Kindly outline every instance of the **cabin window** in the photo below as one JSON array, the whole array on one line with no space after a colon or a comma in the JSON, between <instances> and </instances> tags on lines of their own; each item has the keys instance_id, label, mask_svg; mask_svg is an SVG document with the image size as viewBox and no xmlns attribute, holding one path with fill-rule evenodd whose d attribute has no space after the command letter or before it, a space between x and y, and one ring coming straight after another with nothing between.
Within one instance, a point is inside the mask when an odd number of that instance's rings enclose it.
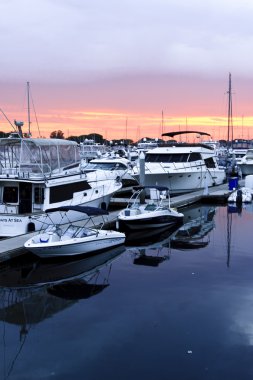
<instances>
[{"instance_id":1,"label":"cabin window","mask_svg":"<svg viewBox=\"0 0 253 380\"><path fill-rule=\"evenodd\" d=\"M44 188L39 187L35 187L34 190L34 203L38 204L42 204L44 201Z\"/></svg>"},{"instance_id":2,"label":"cabin window","mask_svg":"<svg viewBox=\"0 0 253 380\"><path fill-rule=\"evenodd\" d=\"M3 192L3 202L6 203L18 203L18 187L12 186L5 186Z\"/></svg>"},{"instance_id":3,"label":"cabin window","mask_svg":"<svg viewBox=\"0 0 253 380\"><path fill-rule=\"evenodd\" d=\"M201 160L201 156L200 153L190 153L189 159L188 160L189 162L193 162L196 161Z\"/></svg>"},{"instance_id":4,"label":"cabin window","mask_svg":"<svg viewBox=\"0 0 253 380\"><path fill-rule=\"evenodd\" d=\"M154 162L160 163L158 162L169 163L174 163L174 162L178 163L187 162L188 160L189 154L187 153L180 153L168 154L164 153L166 154L146 154L145 161L146 162Z\"/></svg>"},{"instance_id":5,"label":"cabin window","mask_svg":"<svg viewBox=\"0 0 253 380\"><path fill-rule=\"evenodd\" d=\"M213 158L214 157L210 157L204 160L207 168L215 168L215 162Z\"/></svg>"},{"instance_id":6,"label":"cabin window","mask_svg":"<svg viewBox=\"0 0 253 380\"><path fill-rule=\"evenodd\" d=\"M90 163L88 167L89 168L99 169L106 170L124 170L128 169L121 163Z\"/></svg>"},{"instance_id":7,"label":"cabin window","mask_svg":"<svg viewBox=\"0 0 253 380\"><path fill-rule=\"evenodd\" d=\"M55 186L50 189L50 204L64 201L73 199L72 198L74 193L79 192L86 190L91 189L91 188L87 181L80 181L82 182L73 183L62 185Z\"/></svg>"}]
</instances>

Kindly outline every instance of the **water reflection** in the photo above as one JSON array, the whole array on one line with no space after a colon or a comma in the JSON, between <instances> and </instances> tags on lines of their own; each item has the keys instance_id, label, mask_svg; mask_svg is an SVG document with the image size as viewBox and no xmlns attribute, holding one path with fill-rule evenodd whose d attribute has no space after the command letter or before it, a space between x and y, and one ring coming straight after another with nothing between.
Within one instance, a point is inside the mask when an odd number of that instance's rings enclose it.
<instances>
[{"instance_id":1,"label":"water reflection","mask_svg":"<svg viewBox=\"0 0 253 380\"><path fill-rule=\"evenodd\" d=\"M80 260L61 260L46 262L29 255L21 260L12 260L0 266L0 320L20 325L37 323L44 319L69 306L78 299L91 297L97 294L109 286L109 275L111 270L112 262L126 250L123 246ZM107 270L101 279L102 268ZM49 296L54 294L54 298Z\"/></svg>"},{"instance_id":2,"label":"water reflection","mask_svg":"<svg viewBox=\"0 0 253 380\"><path fill-rule=\"evenodd\" d=\"M171 249L180 250L198 249L206 247L209 243L210 239L209 234L215 225L214 219L216 208L212 206L200 205L182 210L184 214L184 223L179 227L175 227L172 229L157 229L153 231L129 233L127 236L126 244L131 247L131 252L135 255L134 264L140 265L157 266L169 258Z\"/></svg>"},{"instance_id":3,"label":"water reflection","mask_svg":"<svg viewBox=\"0 0 253 380\"><path fill-rule=\"evenodd\" d=\"M94 296L104 290L109 286L109 277L111 270L113 261L125 251L124 245L87 258L72 260L57 260L43 261L30 254L26 254L17 259L10 260L0 265L0 320L5 323L19 325L19 346L13 359L9 365L4 362L5 370L5 374L4 378L7 379L12 371L15 362L26 340L27 335L32 326L48 318L65 309L70 307L80 299L84 299Z\"/></svg>"},{"instance_id":4,"label":"water reflection","mask_svg":"<svg viewBox=\"0 0 253 380\"><path fill-rule=\"evenodd\" d=\"M167 227L150 229L145 231L146 230L136 231L129 231L126 235L126 243L125 241L126 246L142 246L146 247L150 246L154 246L157 242L159 247L160 243L160 242L168 237L175 231L180 227L178 225L169 228Z\"/></svg>"},{"instance_id":5,"label":"water reflection","mask_svg":"<svg viewBox=\"0 0 253 380\"><path fill-rule=\"evenodd\" d=\"M171 235L175 232L178 227L179 226L171 228L165 228L150 230L145 233L145 231L132 232L127 235L126 243L129 248L128 250L133 257L133 263L136 265L140 265L156 267L163 262L169 259L170 255L170 252L168 248L170 245L170 239Z\"/></svg>"},{"instance_id":6,"label":"water reflection","mask_svg":"<svg viewBox=\"0 0 253 380\"><path fill-rule=\"evenodd\" d=\"M126 241L126 245L129 247L129 251L133 257L133 264L146 266L157 267L170 258L171 250L181 250L198 249L206 247L210 242L209 234L215 225L214 219L216 208L212 206L199 205L182 210L184 214L184 221L182 225L171 228L155 229L152 231L141 231L128 233Z\"/></svg>"},{"instance_id":7,"label":"water reflection","mask_svg":"<svg viewBox=\"0 0 253 380\"><path fill-rule=\"evenodd\" d=\"M171 238L170 242L172 248L181 250L196 249L202 248L206 247L209 243L209 233L215 227L214 217L216 210L216 208L212 206L204 206L191 209L192 208L187 209L184 214L184 224L175 232Z\"/></svg>"}]
</instances>

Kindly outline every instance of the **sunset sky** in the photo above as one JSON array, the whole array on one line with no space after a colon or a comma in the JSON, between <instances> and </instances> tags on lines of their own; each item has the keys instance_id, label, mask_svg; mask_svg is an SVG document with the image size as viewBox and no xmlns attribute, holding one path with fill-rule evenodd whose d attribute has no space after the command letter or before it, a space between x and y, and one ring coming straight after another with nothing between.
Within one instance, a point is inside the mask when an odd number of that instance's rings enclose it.
<instances>
[{"instance_id":1,"label":"sunset sky","mask_svg":"<svg viewBox=\"0 0 253 380\"><path fill-rule=\"evenodd\" d=\"M11 126L2 113L13 123L14 119L25 121L24 131L27 131L27 104L26 83L30 82L31 96L32 137L43 136L48 137L52 131L60 129L64 132L64 136L99 133L109 140L115 138L130 138L134 140L144 137L161 137L161 133L177 130L194 129L209 132L214 139L227 138L228 79L231 72L232 85L234 138L253 138L253 0L248 0L109 0L1 0L0 5L1 74L0 79L0 131L11 131Z\"/></svg>"}]
</instances>

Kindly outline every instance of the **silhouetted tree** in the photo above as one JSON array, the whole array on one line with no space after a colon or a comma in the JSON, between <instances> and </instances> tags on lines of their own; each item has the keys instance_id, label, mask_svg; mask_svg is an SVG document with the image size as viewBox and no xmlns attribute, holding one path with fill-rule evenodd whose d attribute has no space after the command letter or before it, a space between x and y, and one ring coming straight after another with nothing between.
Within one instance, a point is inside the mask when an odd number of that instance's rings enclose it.
<instances>
[{"instance_id":1,"label":"silhouetted tree","mask_svg":"<svg viewBox=\"0 0 253 380\"><path fill-rule=\"evenodd\" d=\"M67 139L67 140L74 141L78 143L80 143L80 137L78 136L69 136Z\"/></svg>"},{"instance_id":2,"label":"silhouetted tree","mask_svg":"<svg viewBox=\"0 0 253 380\"><path fill-rule=\"evenodd\" d=\"M64 133L60 130L56 131L54 131L50 134L50 138L53 138L64 139Z\"/></svg>"},{"instance_id":3,"label":"silhouetted tree","mask_svg":"<svg viewBox=\"0 0 253 380\"><path fill-rule=\"evenodd\" d=\"M85 137L88 139L93 139L95 143L103 144L103 142L104 140L102 135L96 133L92 133L90 134L89 134Z\"/></svg>"}]
</instances>

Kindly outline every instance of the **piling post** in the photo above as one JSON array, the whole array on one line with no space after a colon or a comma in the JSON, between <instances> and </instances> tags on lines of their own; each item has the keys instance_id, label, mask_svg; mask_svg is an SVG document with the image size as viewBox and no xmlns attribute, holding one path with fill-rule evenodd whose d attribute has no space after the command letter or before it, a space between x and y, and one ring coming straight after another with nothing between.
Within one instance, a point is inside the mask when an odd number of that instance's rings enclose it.
<instances>
[{"instance_id":1,"label":"piling post","mask_svg":"<svg viewBox=\"0 0 253 380\"><path fill-rule=\"evenodd\" d=\"M139 183L141 186L145 186L145 155L141 150L139 157ZM145 203L145 190L143 190L140 195L140 203Z\"/></svg>"}]
</instances>

